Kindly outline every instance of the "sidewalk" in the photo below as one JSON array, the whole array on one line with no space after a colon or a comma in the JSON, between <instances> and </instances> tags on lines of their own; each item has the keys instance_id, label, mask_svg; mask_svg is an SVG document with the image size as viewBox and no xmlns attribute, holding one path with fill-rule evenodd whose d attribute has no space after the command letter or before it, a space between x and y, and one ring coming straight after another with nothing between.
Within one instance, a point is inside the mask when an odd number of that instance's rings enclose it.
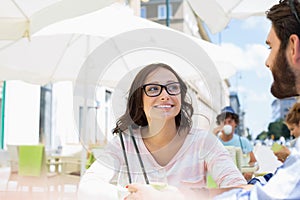
<instances>
[{"instance_id":1,"label":"sidewalk","mask_svg":"<svg viewBox=\"0 0 300 200\"><path fill-rule=\"evenodd\" d=\"M58 175L50 177L40 178L27 178L21 177L16 174L10 174L10 167L0 168L0 199L7 200L20 200L18 199L27 200L58 200L56 199L65 200L77 200L77 191L78 185L80 178L79 176L74 176Z\"/></svg>"}]
</instances>

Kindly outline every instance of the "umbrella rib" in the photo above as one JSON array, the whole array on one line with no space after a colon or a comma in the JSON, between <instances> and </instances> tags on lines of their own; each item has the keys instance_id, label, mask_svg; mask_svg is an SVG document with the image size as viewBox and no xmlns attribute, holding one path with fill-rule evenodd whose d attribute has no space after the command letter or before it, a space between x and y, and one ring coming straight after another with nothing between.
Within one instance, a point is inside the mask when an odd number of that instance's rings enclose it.
<instances>
[{"instance_id":1,"label":"umbrella rib","mask_svg":"<svg viewBox=\"0 0 300 200\"><path fill-rule=\"evenodd\" d=\"M8 44L5 45L0 48L0 52L11 46L15 44L20 40L23 38L18 38L20 39L14 40L13 41L8 43Z\"/></svg>"},{"instance_id":2,"label":"umbrella rib","mask_svg":"<svg viewBox=\"0 0 300 200\"><path fill-rule=\"evenodd\" d=\"M78 40L81 36L79 34L77 38L75 38L76 36L76 34L72 34L72 36L65 47L65 50L64 48L63 52L58 60L56 65L54 69L52 74L51 75L51 79L53 78L58 68L58 67L67 51L67 50L74 42Z\"/></svg>"},{"instance_id":3,"label":"umbrella rib","mask_svg":"<svg viewBox=\"0 0 300 200\"><path fill-rule=\"evenodd\" d=\"M123 56L121 56L121 59L125 66L128 72L130 72L131 75L133 76L130 69L130 68L128 64ZM118 46L115 40L113 40L113 45L114 43L115 47L118 51L120 54L122 52Z\"/></svg>"},{"instance_id":4,"label":"umbrella rib","mask_svg":"<svg viewBox=\"0 0 300 200\"><path fill-rule=\"evenodd\" d=\"M30 33L30 28L29 30L30 25L30 21L28 16L26 14L21 8L15 1L16 0L11 0L14 5L15 5L22 15L26 18L27 24L23 37L28 37L29 39Z\"/></svg>"},{"instance_id":5,"label":"umbrella rib","mask_svg":"<svg viewBox=\"0 0 300 200\"><path fill-rule=\"evenodd\" d=\"M231 7L232 8L228 10L228 14L231 13L232 13L232 12L235 8L241 4L242 0L240 0L240 1L235 4L235 5Z\"/></svg>"},{"instance_id":6,"label":"umbrella rib","mask_svg":"<svg viewBox=\"0 0 300 200\"><path fill-rule=\"evenodd\" d=\"M25 14L27 13L24 13L24 12L21 8L15 1L16 0L11 0L15 5L21 13L27 20L28 21L29 21L29 17Z\"/></svg>"}]
</instances>

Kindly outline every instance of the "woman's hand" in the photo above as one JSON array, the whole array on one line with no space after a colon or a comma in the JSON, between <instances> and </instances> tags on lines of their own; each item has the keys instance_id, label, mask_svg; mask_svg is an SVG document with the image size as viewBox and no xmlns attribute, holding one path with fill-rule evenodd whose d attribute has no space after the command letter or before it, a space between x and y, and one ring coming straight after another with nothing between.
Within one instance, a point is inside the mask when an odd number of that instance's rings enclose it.
<instances>
[{"instance_id":1,"label":"woman's hand","mask_svg":"<svg viewBox=\"0 0 300 200\"><path fill-rule=\"evenodd\" d=\"M290 151L287 147L283 146L282 147L279 151L275 152L274 153L278 160L282 162L284 162L289 155L290 155Z\"/></svg>"}]
</instances>

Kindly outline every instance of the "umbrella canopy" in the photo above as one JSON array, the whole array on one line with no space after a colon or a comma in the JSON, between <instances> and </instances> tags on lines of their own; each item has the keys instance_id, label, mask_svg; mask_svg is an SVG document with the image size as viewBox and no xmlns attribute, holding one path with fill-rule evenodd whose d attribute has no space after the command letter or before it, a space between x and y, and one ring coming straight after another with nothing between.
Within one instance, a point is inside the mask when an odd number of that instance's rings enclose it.
<instances>
[{"instance_id":1,"label":"umbrella canopy","mask_svg":"<svg viewBox=\"0 0 300 200\"><path fill-rule=\"evenodd\" d=\"M250 16L263 16L268 9L274 4L278 4L279 0L232 0L228 1L220 0L188 0L192 8L195 12L205 23L208 27L212 33L216 33L222 31L233 18L239 19L243 19Z\"/></svg>"},{"instance_id":2,"label":"umbrella canopy","mask_svg":"<svg viewBox=\"0 0 300 200\"><path fill-rule=\"evenodd\" d=\"M10 80L14 79L42 85L50 82L66 80L75 80L81 67L86 59L95 49L99 45L109 38L132 30L150 28L165 29L170 31L177 32L159 24L134 16L130 9L119 4L115 4L95 12L74 18L62 21L47 27L35 34L30 41L26 39L22 39L15 42L0 41L0 79L5 80ZM229 59L230 57L220 47L196 38L190 37L193 40L210 56L217 68L222 78L226 78L236 72Z\"/></svg>"},{"instance_id":3,"label":"umbrella canopy","mask_svg":"<svg viewBox=\"0 0 300 200\"><path fill-rule=\"evenodd\" d=\"M13 0L0 0L0 40L13 40L18 39L24 37L30 37L34 33L44 27L55 22L80 15L97 10L111 4L117 0L85 0L84 2L80 0Z\"/></svg>"}]
</instances>

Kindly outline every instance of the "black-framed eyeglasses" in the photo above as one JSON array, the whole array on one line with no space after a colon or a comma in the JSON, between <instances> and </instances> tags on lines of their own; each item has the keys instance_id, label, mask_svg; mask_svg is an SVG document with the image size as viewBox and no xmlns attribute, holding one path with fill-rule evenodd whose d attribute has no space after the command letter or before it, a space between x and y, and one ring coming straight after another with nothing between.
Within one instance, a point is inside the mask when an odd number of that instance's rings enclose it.
<instances>
[{"instance_id":1,"label":"black-framed eyeglasses","mask_svg":"<svg viewBox=\"0 0 300 200\"><path fill-rule=\"evenodd\" d=\"M293 15L294 15L299 24L300 24L300 20L298 14L297 15L297 10L296 10L294 2L296 0L289 0L289 6Z\"/></svg>"},{"instance_id":2,"label":"black-framed eyeglasses","mask_svg":"<svg viewBox=\"0 0 300 200\"><path fill-rule=\"evenodd\" d=\"M173 82L165 85L158 84L154 84L152 83L143 85L143 87L142 87L146 95L150 97L155 97L160 95L163 89L164 88L169 95L176 95L180 94L181 90L181 87L179 82Z\"/></svg>"}]
</instances>

